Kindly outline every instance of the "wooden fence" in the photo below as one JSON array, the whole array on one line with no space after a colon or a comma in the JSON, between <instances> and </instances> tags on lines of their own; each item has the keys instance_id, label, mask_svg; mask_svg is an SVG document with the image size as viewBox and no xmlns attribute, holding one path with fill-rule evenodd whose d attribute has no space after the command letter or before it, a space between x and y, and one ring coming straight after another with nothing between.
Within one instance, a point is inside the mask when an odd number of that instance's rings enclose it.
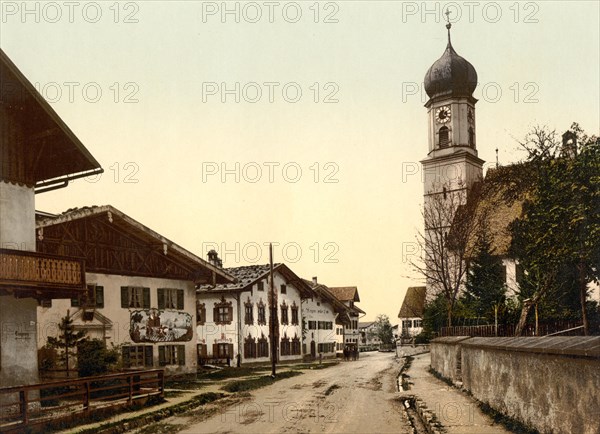
<instances>
[{"instance_id":1,"label":"wooden fence","mask_svg":"<svg viewBox=\"0 0 600 434\"><path fill-rule=\"evenodd\" d=\"M80 415L86 416L97 410L119 405L131 405L135 400L146 399L151 396L164 396L164 370L160 369L138 371L68 380L48 382L22 386L0 388L0 432L22 431L26 427L45 424Z\"/></svg>"},{"instance_id":2,"label":"wooden fence","mask_svg":"<svg viewBox=\"0 0 600 434\"><path fill-rule=\"evenodd\" d=\"M515 333L516 325L498 325L497 331L495 325L458 326L446 327L441 327L439 337L450 336L492 337L496 336L503 337L512 337ZM540 323L536 332L536 328L534 324L527 324L523 330L522 336L544 336L552 334L559 334L562 336L572 336L583 335L583 330L581 322L577 322L561 321L562 322ZM598 328L598 324L590 324L591 335Z\"/></svg>"}]
</instances>

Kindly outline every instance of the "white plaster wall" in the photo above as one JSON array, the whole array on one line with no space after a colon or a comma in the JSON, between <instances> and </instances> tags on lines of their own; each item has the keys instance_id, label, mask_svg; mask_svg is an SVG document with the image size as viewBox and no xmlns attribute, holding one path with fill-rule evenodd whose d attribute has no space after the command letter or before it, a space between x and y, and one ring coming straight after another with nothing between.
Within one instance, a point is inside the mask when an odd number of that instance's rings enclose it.
<instances>
[{"instance_id":1,"label":"white plaster wall","mask_svg":"<svg viewBox=\"0 0 600 434\"><path fill-rule=\"evenodd\" d=\"M111 320L113 326L106 329L106 339L107 345L153 345L154 368L159 368L158 353L158 346L171 344L176 345L186 345L185 366L165 366L167 373L195 372L197 364L196 347L197 338L195 325L196 317L195 305L196 301L194 284L190 281L143 277L90 273L86 273L86 284L95 284L104 287L104 308L94 309ZM121 286L137 286L150 288L150 308L158 308L157 288L175 288L184 290L184 311L192 316L192 327L194 334L191 340L186 342L144 343L133 343L130 336L130 313L137 309L121 308ZM69 309L71 315L75 314L80 308L71 307L70 299L52 300L52 308L46 308L38 307L39 336L38 347L42 347L47 341L48 336L59 336L58 325ZM92 338L102 338L102 330L95 328L87 334ZM76 326L80 327L82 323L78 322Z\"/></svg>"},{"instance_id":2,"label":"white plaster wall","mask_svg":"<svg viewBox=\"0 0 600 434\"><path fill-rule=\"evenodd\" d=\"M341 342L336 334L336 327L341 327L335 324L336 315L330 303L315 295L313 298L303 300L302 309L302 315L304 319L306 330L306 335L303 342L306 346L306 354L310 354L311 343L314 339L316 351L318 357L318 344L323 343L334 343ZM332 323L332 330L312 330L308 329L308 321L326 321ZM334 351L327 353L323 353L324 356L332 356L336 351L334 347Z\"/></svg>"},{"instance_id":3,"label":"white plaster wall","mask_svg":"<svg viewBox=\"0 0 600 434\"><path fill-rule=\"evenodd\" d=\"M249 335L257 339L263 334L269 339L269 307L268 300L269 287L265 278L263 291L259 291L256 283L250 291L239 292L240 306L238 311L238 297L236 293L217 293L203 292L197 295L199 302L205 303L206 313L206 324L197 326L197 343L207 345L207 356L212 357L212 347L214 343L228 343L233 344L234 351L233 358L234 362L239 352L242 356L242 363L268 362L271 358L267 357L245 359L243 352L243 341ZM280 324L279 329L280 340L286 334L290 340L296 336L302 340L302 309L300 293L294 285L287 282L283 276L275 271L274 278L274 287L277 293L278 317L281 322L280 305L285 301L288 306L288 316L290 324L286 325ZM215 325L213 315L214 304L220 302L222 295L227 302L232 302L233 316L231 324L225 325ZM250 325L244 324L245 308L244 303L248 301L248 297L253 304L253 315L254 323ZM266 325L258 325L258 310L257 305L261 298L266 308ZM291 325L291 307L293 302L298 306L299 325ZM302 355L279 356L280 361L302 359ZM288 294L280 294L280 284L286 284ZM238 331L241 330L241 341ZM271 344L269 340L269 349Z\"/></svg>"},{"instance_id":4,"label":"white plaster wall","mask_svg":"<svg viewBox=\"0 0 600 434\"><path fill-rule=\"evenodd\" d=\"M35 234L35 208L34 189L23 186L0 181L0 248L19 250L32 251L36 251Z\"/></svg>"},{"instance_id":5,"label":"white plaster wall","mask_svg":"<svg viewBox=\"0 0 600 434\"><path fill-rule=\"evenodd\" d=\"M36 340L36 311L37 301L32 298L18 299L12 296L0 296L0 329L2 333L0 344L0 384L4 387L27 384L38 383L37 349Z\"/></svg>"}]
</instances>

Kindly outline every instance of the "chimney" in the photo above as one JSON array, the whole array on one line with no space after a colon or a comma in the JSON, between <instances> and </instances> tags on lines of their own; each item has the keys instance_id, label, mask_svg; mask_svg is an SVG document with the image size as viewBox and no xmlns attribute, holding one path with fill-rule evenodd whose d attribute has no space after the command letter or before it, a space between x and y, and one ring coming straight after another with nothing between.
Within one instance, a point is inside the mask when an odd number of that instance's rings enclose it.
<instances>
[{"instance_id":1,"label":"chimney","mask_svg":"<svg viewBox=\"0 0 600 434\"><path fill-rule=\"evenodd\" d=\"M218 257L218 253L213 249L214 250L210 250L207 254L208 260L208 262L217 267L222 268L222 260Z\"/></svg>"},{"instance_id":2,"label":"chimney","mask_svg":"<svg viewBox=\"0 0 600 434\"><path fill-rule=\"evenodd\" d=\"M313 284L316 285L318 284L317 280L317 276L313 276L312 279Z\"/></svg>"}]
</instances>

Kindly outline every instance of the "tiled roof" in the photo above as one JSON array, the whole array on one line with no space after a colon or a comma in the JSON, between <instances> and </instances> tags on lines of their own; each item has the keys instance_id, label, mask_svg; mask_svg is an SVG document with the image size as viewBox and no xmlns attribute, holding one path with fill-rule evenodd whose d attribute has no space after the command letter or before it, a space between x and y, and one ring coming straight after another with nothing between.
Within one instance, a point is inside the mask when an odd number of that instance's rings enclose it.
<instances>
[{"instance_id":1,"label":"tiled roof","mask_svg":"<svg viewBox=\"0 0 600 434\"><path fill-rule=\"evenodd\" d=\"M359 322L358 325L358 329L363 329L367 328L371 326L376 323L373 321L369 322Z\"/></svg>"},{"instance_id":2,"label":"tiled roof","mask_svg":"<svg viewBox=\"0 0 600 434\"><path fill-rule=\"evenodd\" d=\"M268 277L270 270L270 264L256 265L235 267L223 269L225 272L237 279L237 283L232 283L212 285L202 285L198 288L198 292L221 291L235 291L248 290L257 282ZM288 282L294 284L304 297L312 295L311 286L305 280L300 278L288 267L282 263L276 263L273 267L274 272L278 272L286 278Z\"/></svg>"},{"instance_id":3,"label":"tiled roof","mask_svg":"<svg viewBox=\"0 0 600 434\"><path fill-rule=\"evenodd\" d=\"M328 287L329 291L340 301L351 301L360 302L357 287L352 286L350 287Z\"/></svg>"},{"instance_id":4,"label":"tiled roof","mask_svg":"<svg viewBox=\"0 0 600 434\"><path fill-rule=\"evenodd\" d=\"M398 315L399 318L407 318L422 317L425 303L426 295L426 287L422 286L420 287L409 287L404 298L400 311Z\"/></svg>"}]
</instances>

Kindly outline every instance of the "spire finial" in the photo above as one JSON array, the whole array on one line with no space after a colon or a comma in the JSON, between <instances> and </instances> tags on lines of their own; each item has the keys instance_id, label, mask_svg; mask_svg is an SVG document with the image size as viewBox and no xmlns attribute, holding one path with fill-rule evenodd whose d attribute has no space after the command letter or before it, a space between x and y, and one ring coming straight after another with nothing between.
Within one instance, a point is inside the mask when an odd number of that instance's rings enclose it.
<instances>
[{"instance_id":1,"label":"spire finial","mask_svg":"<svg viewBox=\"0 0 600 434\"><path fill-rule=\"evenodd\" d=\"M448 31L448 45L451 46L450 30L452 25L451 25L449 17L450 13L449 9L446 9L446 12L444 13L446 16L446 20L447 22L446 27Z\"/></svg>"}]
</instances>

